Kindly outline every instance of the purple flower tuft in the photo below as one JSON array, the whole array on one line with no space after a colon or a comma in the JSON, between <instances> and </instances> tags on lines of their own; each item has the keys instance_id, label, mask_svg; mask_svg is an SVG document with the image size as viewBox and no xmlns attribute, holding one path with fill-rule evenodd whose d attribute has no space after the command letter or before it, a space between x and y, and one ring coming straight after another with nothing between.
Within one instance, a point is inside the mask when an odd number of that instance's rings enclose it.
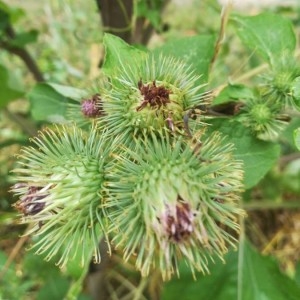
<instances>
[{"instance_id":1,"label":"purple flower tuft","mask_svg":"<svg viewBox=\"0 0 300 300\"><path fill-rule=\"evenodd\" d=\"M99 116L103 114L102 102L99 94L96 94L91 97L92 98L86 99L84 99L81 103L81 110L83 114L83 115L89 118L94 118Z\"/></svg>"},{"instance_id":2,"label":"purple flower tuft","mask_svg":"<svg viewBox=\"0 0 300 300\"><path fill-rule=\"evenodd\" d=\"M44 209L46 203L42 201L46 196L45 192L41 192L41 189L35 186L30 186L24 183L19 183L14 186L14 189L18 189L20 188L27 187L27 192L20 199L15 205L16 209L22 213L26 216L30 215L34 215L40 212Z\"/></svg>"}]
</instances>

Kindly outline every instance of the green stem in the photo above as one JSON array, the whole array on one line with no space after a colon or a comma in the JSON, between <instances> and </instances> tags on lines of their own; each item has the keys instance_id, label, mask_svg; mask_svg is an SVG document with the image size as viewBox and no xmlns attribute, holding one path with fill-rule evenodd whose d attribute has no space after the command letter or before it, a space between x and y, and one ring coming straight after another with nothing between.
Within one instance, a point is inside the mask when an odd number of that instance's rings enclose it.
<instances>
[{"instance_id":1,"label":"green stem","mask_svg":"<svg viewBox=\"0 0 300 300\"><path fill-rule=\"evenodd\" d=\"M243 82L259 74L263 71L268 68L268 66L267 64L263 64L259 66L240 76L236 78L232 78L231 81L238 82Z\"/></svg>"},{"instance_id":2,"label":"green stem","mask_svg":"<svg viewBox=\"0 0 300 300\"><path fill-rule=\"evenodd\" d=\"M79 295L81 291L83 286L83 282L85 279L89 269L89 263L85 264L84 268L82 268L82 272L80 276L77 280L75 280L72 282L66 295L64 298L64 300L74 300L78 299L78 295Z\"/></svg>"},{"instance_id":3,"label":"green stem","mask_svg":"<svg viewBox=\"0 0 300 300\"><path fill-rule=\"evenodd\" d=\"M4 41L0 41L0 47L13 54L17 56L24 62L28 69L32 74L37 82L43 82L44 78L42 73L39 68L36 62L30 54L26 49L25 47L21 48L21 47L12 46L8 43ZM13 27L9 24L8 23L6 30L5 29L6 35L10 40L14 40L16 38L16 34Z\"/></svg>"},{"instance_id":4,"label":"green stem","mask_svg":"<svg viewBox=\"0 0 300 300\"><path fill-rule=\"evenodd\" d=\"M82 272L79 278L73 280L65 297L64 296L64 300L74 300L78 299L78 295L81 293L83 286L84 281L88 273L89 269L89 263L85 263L83 268L82 267ZM90 253L88 253L88 257L85 257L85 262L87 261L91 261L92 260L93 252L95 250L91 249ZM99 240L101 240L101 237L99 237Z\"/></svg>"},{"instance_id":5,"label":"green stem","mask_svg":"<svg viewBox=\"0 0 300 300\"><path fill-rule=\"evenodd\" d=\"M300 204L299 201L291 202L275 202L265 200L263 201L254 201L249 203L245 203L241 206L246 210L256 210L275 209L291 209L300 208Z\"/></svg>"},{"instance_id":6,"label":"green stem","mask_svg":"<svg viewBox=\"0 0 300 300\"><path fill-rule=\"evenodd\" d=\"M148 279L144 277L142 277L142 278L139 285L136 289L134 293L134 297L133 300L138 300L143 298L143 292L148 282Z\"/></svg>"},{"instance_id":7,"label":"green stem","mask_svg":"<svg viewBox=\"0 0 300 300\"><path fill-rule=\"evenodd\" d=\"M81 291L83 286L83 282L85 279L88 272L89 266L89 264L86 264L84 268L83 267L81 275L78 279L71 283L71 284L66 296L65 295L64 300L74 300L78 299L78 295L79 295Z\"/></svg>"}]
</instances>

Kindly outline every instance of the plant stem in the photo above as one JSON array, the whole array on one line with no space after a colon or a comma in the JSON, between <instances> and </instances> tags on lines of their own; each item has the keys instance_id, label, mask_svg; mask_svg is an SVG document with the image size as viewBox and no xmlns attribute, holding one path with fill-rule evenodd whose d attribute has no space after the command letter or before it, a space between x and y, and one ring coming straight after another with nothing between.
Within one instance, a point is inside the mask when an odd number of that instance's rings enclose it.
<instances>
[{"instance_id":1,"label":"plant stem","mask_svg":"<svg viewBox=\"0 0 300 300\"><path fill-rule=\"evenodd\" d=\"M217 42L216 43L213 57L211 61L211 65L210 67L212 68L215 61L220 51L225 35L225 31L228 20L229 15L232 8L232 3L229 3L223 7L221 15L221 23L220 30L218 36Z\"/></svg>"},{"instance_id":2,"label":"plant stem","mask_svg":"<svg viewBox=\"0 0 300 300\"><path fill-rule=\"evenodd\" d=\"M276 202L264 200L265 201L254 201L249 203L245 203L241 206L246 210L257 210L276 209L299 209L300 207L300 203L295 201L296 202Z\"/></svg>"},{"instance_id":3,"label":"plant stem","mask_svg":"<svg viewBox=\"0 0 300 300\"><path fill-rule=\"evenodd\" d=\"M25 244L29 237L29 236L25 234L31 229L31 225L29 225L26 230L23 236L19 239L17 243L12 250L0 273L0 281L1 281L3 277L4 277L11 264L22 248L24 244Z\"/></svg>"},{"instance_id":4,"label":"plant stem","mask_svg":"<svg viewBox=\"0 0 300 300\"><path fill-rule=\"evenodd\" d=\"M31 136L35 136L37 132L37 127L29 121L26 119L16 114L11 112L6 108L3 109L3 110L10 120L14 121L17 124L22 128L24 132Z\"/></svg>"},{"instance_id":5,"label":"plant stem","mask_svg":"<svg viewBox=\"0 0 300 300\"><path fill-rule=\"evenodd\" d=\"M266 64L262 64L246 73L242 75L237 78L232 79L232 81L241 82L245 81L254 76L261 73L263 71L268 68L268 65Z\"/></svg>"}]
</instances>

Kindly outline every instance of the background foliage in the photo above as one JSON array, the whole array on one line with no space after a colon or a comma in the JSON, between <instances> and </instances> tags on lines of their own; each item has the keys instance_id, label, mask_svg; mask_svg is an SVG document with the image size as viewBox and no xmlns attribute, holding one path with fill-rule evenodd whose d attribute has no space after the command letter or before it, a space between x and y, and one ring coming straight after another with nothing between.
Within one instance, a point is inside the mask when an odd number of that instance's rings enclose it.
<instances>
[{"instance_id":1,"label":"background foliage","mask_svg":"<svg viewBox=\"0 0 300 300\"><path fill-rule=\"evenodd\" d=\"M0 227L1 241L0 264L1 268L0 299L91 299L93 280L100 286L107 285L98 299L174 299L180 294L183 300L204 299L268 299L272 300L300 299L300 210L300 141L300 111L291 113L289 122L276 141L264 141L259 139L233 115L223 110L241 99L252 97L252 87L260 86L263 75L276 67L283 54L299 59L300 8L272 8L267 12L252 11L250 15L232 13L226 28L226 36L216 57L216 48L221 20L219 5L214 1L193 1L188 5L178 7L171 2L161 15L159 1L152 1L157 4L147 9L144 2L136 8L136 16L146 18L157 30L147 45L130 46L112 35L104 35L95 1L54 1L44 2L15 0L0 2L0 207ZM108 73L118 64L120 59L129 60L137 57L147 50L174 56L192 64L197 71L203 74L198 83L209 82L205 90L211 89L215 91L214 103L226 117L212 119L207 134L217 130L227 135L227 140L235 143L235 157L244 161L245 177L245 189L242 205L249 215L243 222L239 252L229 251L224 264L217 260L210 267L211 274L207 276L197 275L197 281L193 280L183 264L181 278L162 284L155 274L145 281L132 268L131 264L121 265L117 253L101 271L86 267L83 271L75 261L60 271L52 262L46 262L25 248L31 243L27 238L18 238L27 229L18 223L18 215L11 206L15 201L8 192L12 182L10 172L15 162L13 154L18 152L21 146L29 143L28 139L45 126L51 126L51 122L63 122L67 119L66 110L67 104L80 100L92 90L103 73ZM299 96L299 83L295 82L293 88L294 95ZM105 47L107 55L104 64L99 68ZM97 272L101 278L92 278ZM169 30L163 32L166 23Z\"/></svg>"}]
</instances>

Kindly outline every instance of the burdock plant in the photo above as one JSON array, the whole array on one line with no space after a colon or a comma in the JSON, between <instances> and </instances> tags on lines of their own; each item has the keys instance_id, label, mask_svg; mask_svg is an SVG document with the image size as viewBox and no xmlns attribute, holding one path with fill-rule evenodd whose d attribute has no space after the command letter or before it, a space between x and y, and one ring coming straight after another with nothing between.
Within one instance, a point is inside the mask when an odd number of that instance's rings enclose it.
<instances>
[{"instance_id":1,"label":"burdock plant","mask_svg":"<svg viewBox=\"0 0 300 300\"><path fill-rule=\"evenodd\" d=\"M39 83L30 93L31 111L38 121L62 120L67 123L47 128L31 141L33 146L22 148L14 173L15 183L11 189L18 199L14 206L19 212L24 223L30 224L28 234L34 236L30 241L36 252L49 260L53 259L68 272L70 259L84 266L77 281L81 285L93 255L95 263L104 262L101 267L101 289L107 287L108 297L100 291L102 299L160 299L155 285L161 279L168 280L175 276L182 276L186 269L195 277L200 273L213 275L203 285L219 276L215 289L220 289L220 272L210 263L227 260L225 254L241 244L239 255L229 255L231 264L222 267L222 274L234 276L228 279L233 285L207 297L195 290L198 298L255 299L265 297L283 299L288 297L286 291L276 289L277 277L292 290L293 285L280 274L268 274L270 261L252 250L245 239L247 224L243 224L244 211L240 204L243 195L245 208L273 207L272 201L264 201L266 193L257 185L279 160L281 151L290 159L294 159L291 132L299 126L300 90L300 69L296 54L296 38L290 21L277 15L266 13L251 17L235 14L229 17L229 6L223 8L219 35L200 34L172 39L170 33L163 44L153 50L131 46L109 33L103 36L105 58L101 67L101 79L91 87L83 80L84 91L49 83ZM147 8L146 2L158 3L164 1L134 1L135 18L159 24L156 5ZM225 32L227 21L232 23L242 43L250 50L251 56L247 60L235 38L228 39L225 51L220 51L228 36ZM180 288L176 282L166 287L162 299L173 299ZM272 285L272 289L257 280L252 280L257 272L263 273ZM194 286L184 280L187 294L185 299L194 299ZM282 208L286 199L292 202L294 194L283 192L280 199ZM124 295L119 283L132 291L129 295ZM128 20L128 29L138 33L132 21ZM269 175L264 183L279 179ZM101 256L104 250L112 254L112 259L107 255ZM76 299L79 293L77 288L77 294L64 299ZM268 67L265 77L260 73ZM282 131L291 119L290 127ZM250 255L254 266L248 263ZM132 266L140 273L134 274ZM4 99L4 106L11 99ZM254 198L261 201L247 202ZM6 89L15 95L14 89ZM6 49L15 49L14 44ZM10 36L8 42L15 42Z\"/></svg>"},{"instance_id":2,"label":"burdock plant","mask_svg":"<svg viewBox=\"0 0 300 300\"><path fill-rule=\"evenodd\" d=\"M125 260L136 256L136 266L145 277L156 267L160 270L164 279L169 279L175 273L179 274L179 262L183 258L192 271L208 272L208 262L216 257L222 258L230 246L235 248L239 232L239 217L245 213L238 207L243 178L242 165L233 155L233 147L218 134L204 135L206 125L201 113L209 103L209 93L204 93L193 68L175 58L148 54L139 60L120 64L99 90L90 97L85 97L71 109L77 108L81 118L91 119L93 124L87 132L80 130L74 124L48 129L32 141L36 147L24 148L20 156L19 167L15 169L17 183L12 191L20 197L15 207L23 214L23 219L33 225L30 233L41 236L33 246L38 253L46 253L48 259L59 254L58 264L64 265L79 252L82 252L82 264L87 255L85 249L91 249L97 262L101 261L97 243L103 235L111 246L123 251ZM197 115L192 126L188 126L192 114Z\"/></svg>"}]
</instances>

